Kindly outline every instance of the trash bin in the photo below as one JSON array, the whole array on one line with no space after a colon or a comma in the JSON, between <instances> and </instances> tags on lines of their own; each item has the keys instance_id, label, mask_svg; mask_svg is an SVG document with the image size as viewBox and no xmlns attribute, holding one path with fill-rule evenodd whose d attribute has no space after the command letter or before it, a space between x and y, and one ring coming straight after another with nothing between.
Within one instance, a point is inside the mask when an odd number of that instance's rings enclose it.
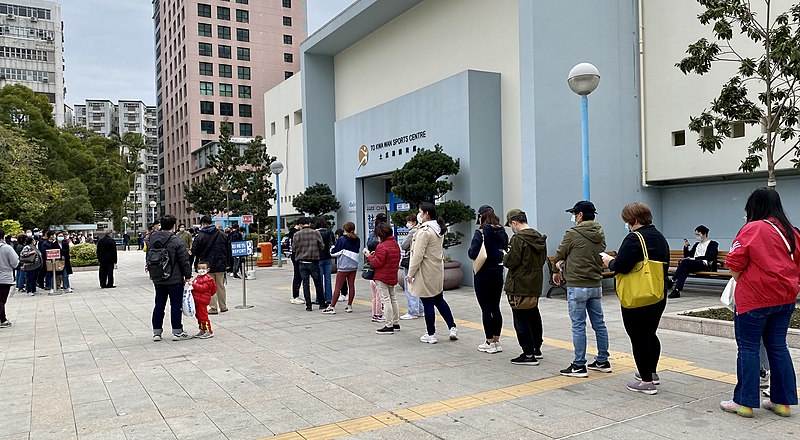
<instances>
[{"instance_id":1,"label":"trash bin","mask_svg":"<svg viewBox=\"0 0 800 440\"><path fill-rule=\"evenodd\" d=\"M265 243L259 243L258 246L260 250L261 255L257 261L257 267L273 267L273 261L272 244L268 242Z\"/></svg>"}]
</instances>

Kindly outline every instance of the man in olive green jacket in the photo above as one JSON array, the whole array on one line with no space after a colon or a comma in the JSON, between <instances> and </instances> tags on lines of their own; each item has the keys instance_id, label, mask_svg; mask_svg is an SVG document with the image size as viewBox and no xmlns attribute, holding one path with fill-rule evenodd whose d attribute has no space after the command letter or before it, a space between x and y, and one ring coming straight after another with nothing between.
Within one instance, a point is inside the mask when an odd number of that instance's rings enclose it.
<instances>
[{"instance_id":1,"label":"man in olive green jacket","mask_svg":"<svg viewBox=\"0 0 800 440\"><path fill-rule=\"evenodd\" d=\"M572 214L573 221L576 225L567 231L555 254L556 266L553 276L554 283L560 285L562 278L566 278L568 309L572 325L574 359L568 367L560 371L561 375L573 377L588 377L588 369L609 373L612 372L608 351L609 339L602 308L602 259L599 254L605 250L605 238L601 225L595 221L596 209L590 201L579 201L570 209L565 210ZM598 351L596 360L587 366L586 361L586 318L587 312L596 336Z\"/></svg>"},{"instance_id":2,"label":"man in olive green jacket","mask_svg":"<svg viewBox=\"0 0 800 440\"><path fill-rule=\"evenodd\" d=\"M508 270L504 289L512 310L515 330L523 353L510 361L516 365L539 365L538 359L543 357L541 350L542 341L542 322L537 300L541 295L543 284L543 267L546 260L546 237L528 225L526 213L519 209L512 209L507 214L506 226L511 228L514 234L509 243L509 250L504 259L504 265Z\"/></svg>"}]
</instances>

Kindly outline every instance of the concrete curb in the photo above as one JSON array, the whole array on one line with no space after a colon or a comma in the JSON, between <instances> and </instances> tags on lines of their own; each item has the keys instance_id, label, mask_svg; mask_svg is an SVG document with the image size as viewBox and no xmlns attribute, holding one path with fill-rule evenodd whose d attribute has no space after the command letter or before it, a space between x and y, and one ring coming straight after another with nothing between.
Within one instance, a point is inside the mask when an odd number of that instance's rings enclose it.
<instances>
[{"instance_id":1,"label":"concrete curb","mask_svg":"<svg viewBox=\"0 0 800 440\"><path fill-rule=\"evenodd\" d=\"M663 315L659 327L661 329L671 330L697 334L735 339L734 323L731 321L726 321L682 315L683 313L704 311L717 308L719 307L706 307L702 308L670 313ZM800 348L800 330L789 328L787 335L787 342L790 348Z\"/></svg>"}]
</instances>

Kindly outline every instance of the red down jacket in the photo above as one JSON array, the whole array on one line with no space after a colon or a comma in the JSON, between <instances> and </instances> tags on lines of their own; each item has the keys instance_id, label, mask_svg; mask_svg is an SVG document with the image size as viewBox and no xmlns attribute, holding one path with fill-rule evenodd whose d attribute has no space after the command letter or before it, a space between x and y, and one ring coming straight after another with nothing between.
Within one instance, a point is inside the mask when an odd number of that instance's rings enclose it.
<instances>
[{"instance_id":1,"label":"red down jacket","mask_svg":"<svg viewBox=\"0 0 800 440\"><path fill-rule=\"evenodd\" d=\"M389 236L378 244L377 249L368 258L370 263L375 271L373 280L377 281L381 281L389 285L396 285L398 281L398 271L401 258L401 253L400 248L393 235Z\"/></svg>"}]
</instances>

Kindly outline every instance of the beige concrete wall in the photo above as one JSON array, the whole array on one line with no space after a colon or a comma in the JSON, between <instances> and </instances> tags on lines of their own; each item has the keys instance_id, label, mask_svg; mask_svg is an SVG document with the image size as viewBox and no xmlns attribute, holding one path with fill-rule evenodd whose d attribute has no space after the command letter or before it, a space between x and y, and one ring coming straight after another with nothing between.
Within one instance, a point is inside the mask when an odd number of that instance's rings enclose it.
<instances>
[{"instance_id":1,"label":"beige concrete wall","mask_svg":"<svg viewBox=\"0 0 800 440\"><path fill-rule=\"evenodd\" d=\"M291 202L294 197L305 190L304 153L303 148L301 74L299 73L265 93L263 97L264 103L266 135L265 137L269 154L276 156L278 160L284 164L285 170L280 176L281 210L281 216L288 216L300 214L293 207ZM276 211L273 207L269 215L275 215ZM288 129L285 123L289 117ZM274 124L275 130L273 135L272 129Z\"/></svg>"}]
</instances>

